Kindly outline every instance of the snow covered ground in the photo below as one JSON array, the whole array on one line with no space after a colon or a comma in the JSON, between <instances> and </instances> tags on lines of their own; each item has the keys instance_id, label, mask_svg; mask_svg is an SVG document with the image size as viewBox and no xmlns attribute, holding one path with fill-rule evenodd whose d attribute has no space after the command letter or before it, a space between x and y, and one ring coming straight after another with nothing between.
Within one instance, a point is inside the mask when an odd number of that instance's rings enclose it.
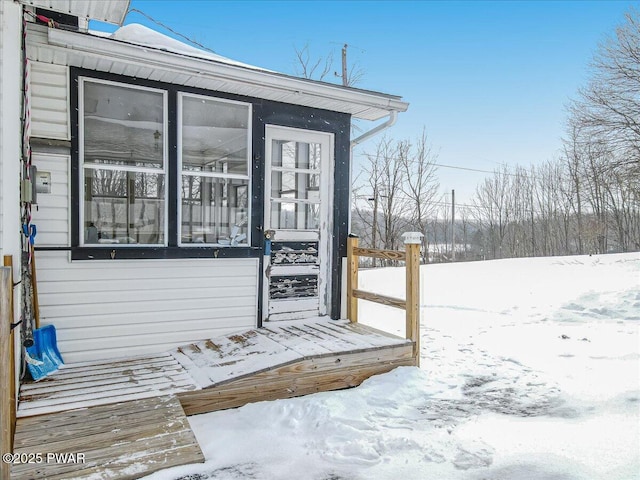
<instances>
[{"instance_id":1,"label":"snow covered ground","mask_svg":"<svg viewBox=\"0 0 640 480\"><path fill-rule=\"evenodd\" d=\"M251 404L241 408L189 418L207 460L204 464L179 467L152 474L147 480L305 479L316 480L364 479L583 480L627 480L640 478L640 254L524 259L422 266L422 367L405 367L370 379L354 389L279 401ZM361 272L361 288L403 297L404 270L398 268ZM361 301L360 319L372 326L403 334L403 312Z\"/></svg>"}]
</instances>

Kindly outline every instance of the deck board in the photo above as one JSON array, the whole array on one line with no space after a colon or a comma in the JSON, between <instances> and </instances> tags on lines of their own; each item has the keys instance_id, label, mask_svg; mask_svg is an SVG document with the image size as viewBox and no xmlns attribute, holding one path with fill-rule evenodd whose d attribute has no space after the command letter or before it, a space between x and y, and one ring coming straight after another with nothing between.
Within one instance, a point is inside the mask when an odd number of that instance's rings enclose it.
<instances>
[{"instance_id":1,"label":"deck board","mask_svg":"<svg viewBox=\"0 0 640 480\"><path fill-rule=\"evenodd\" d=\"M171 466L202 462L204 458L178 399L174 396L163 396L127 402L96 406L84 409L52 413L40 417L22 418L17 421L15 453L84 453L84 462L72 463L48 463L16 465L12 466L12 479L45 479L52 480L70 478L78 479L89 478L116 478L120 480L132 480Z\"/></svg>"},{"instance_id":2,"label":"deck board","mask_svg":"<svg viewBox=\"0 0 640 480\"><path fill-rule=\"evenodd\" d=\"M118 359L108 363L102 362L65 365L58 371L38 382L25 382L20 389L20 401L17 414L18 418L73 409L172 394L199 388L192 378L171 354L165 353L127 359Z\"/></svg>"},{"instance_id":3,"label":"deck board","mask_svg":"<svg viewBox=\"0 0 640 480\"><path fill-rule=\"evenodd\" d=\"M187 371L202 388L217 385L263 371L279 365L291 363L302 359L299 354L264 335L259 334L256 328L242 333L219 337L178 348L173 353Z\"/></svg>"}]
</instances>

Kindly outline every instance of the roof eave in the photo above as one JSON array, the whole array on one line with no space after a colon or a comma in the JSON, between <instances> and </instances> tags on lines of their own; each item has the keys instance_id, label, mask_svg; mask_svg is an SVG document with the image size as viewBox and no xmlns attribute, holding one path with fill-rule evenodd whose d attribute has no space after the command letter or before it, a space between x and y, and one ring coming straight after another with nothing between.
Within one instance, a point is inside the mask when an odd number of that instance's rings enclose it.
<instances>
[{"instance_id":1,"label":"roof eave","mask_svg":"<svg viewBox=\"0 0 640 480\"><path fill-rule=\"evenodd\" d=\"M72 50L86 56L110 58L114 61L128 64L132 63L162 70L177 70L195 77L222 80L228 85L224 90L230 93L239 93L232 87L243 85L253 85L264 90L264 98L268 99L272 97L280 99L286 94L285 102L302 105L313 104L312 100L323 99L332 101L332 110L348 113L355 117L370 120L378 120L388 115L391 111L402 112L407 111L408 103L402 101L401 97L293 77L278 73L234 65L114 40L91 35L48 28L48 44Z\"/></svg>"},{"instance_id":2,"label":"roof eave","mask_svg":"<svg viewBox=\"0 0 640 480\"><path fill-rule=\"evenodd\" d=\"M129 8L130 0L19 0L19 2L25 5L44 9L91 20L95 20L120 25L123 23Z\"/></svg>"}]
</instances>

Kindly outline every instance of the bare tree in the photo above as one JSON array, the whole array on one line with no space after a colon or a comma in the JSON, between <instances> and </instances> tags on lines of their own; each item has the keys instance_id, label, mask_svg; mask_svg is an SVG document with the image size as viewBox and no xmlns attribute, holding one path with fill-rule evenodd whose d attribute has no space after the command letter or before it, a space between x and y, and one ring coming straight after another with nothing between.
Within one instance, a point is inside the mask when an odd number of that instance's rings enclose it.
<instances>
[{"instance_id":1,"label":"bare tree","mask_svg":"<svg viewBox=\"0 0 640 480\"><path fill-rule=\"evenodd\" d=\"M592 66L593 71L591 79L587 87L580 89L578 99L573 102L570 110L572 121L587 133L589 142L596 141L607 145L611 154L607 168L623 170L628 177L629 187L637 190L640 186L640 22L637 11L632 10L625 15L625 22L616 29L615 35L602 44L595 56Z\"/></svg>"},{"instance_id":2,"label":"bare tree","mask_svg":"<svg viewBox=\"0 0 640 480\"><path fill-rule=\"evenodd\" d=\"M405 179L402 192L406 198L411 210L411 220L413 227L423 234L424 241L427 242L426 248L422 249L423 261L428 262L428 240L427 232L428 222L434 211L435 207L434 199L438 192L439 184L437 177L437 168L435 164L437 156L428 142L426 130L423 128L421 136L417 138L415 144L411 145L407 140L398 143L398 158L401 163Z\"/></svg>"},{"instance_id":3,"label":"bare tree","mask_svg":"<svg viewBox=\"0 0 640 480\"><path fill-rule=\"evenodd\" d=\"M486 178L477 188L475 198L476 214L476 218L479 224L486 230L485 236L490 252L492 258L501 258L504 256L503 247L505 237L512 213L509 207L509 184L510 174L506 166L503 166L494 172L493 177Z\"/></svg>"},{"instance_id":4,"label":"bare tree","mask_svg":"<svg viewBox=\"0 0 640 480\"><path fill-rule=\"evenodd\" d=\"M294 63L294 70L296 75L307 79L324 80L332 70L333 60L333 52L331 51L324 57L320 56L316 58L312 58L310 50L309 44L306 44L301 48L294 47L296 57L296 61Z\"/></svg>"},{"instance_id":5,"label":"bare tree","mask_svg":"<svg viewBox=\"0 0 640 480\"><path fill-rule=\"evenodd\" d=\"M347 62L346 51L348 46L345 43L342 53L342 68L340 73L334 70L334 51L330 50L326 56L315 56L311 53L309 44L307 43L302 48L294 47L295 54L294 69L295 75L305 78L322 81L330 79L332 71L334 77L341 78L342 85L349 86L353 86L360 82L365 76L365 71L358 62Z\"/></svg>"}]
</instances>

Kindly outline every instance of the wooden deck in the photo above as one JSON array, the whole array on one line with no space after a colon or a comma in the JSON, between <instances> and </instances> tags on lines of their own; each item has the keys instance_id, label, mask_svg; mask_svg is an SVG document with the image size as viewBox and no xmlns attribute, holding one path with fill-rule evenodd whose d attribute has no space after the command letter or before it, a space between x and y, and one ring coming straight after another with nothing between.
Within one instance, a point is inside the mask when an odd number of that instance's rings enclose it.
<instances>
[{"instance_id":1,"label":"wooden deck","mask_svg":"<svg viewBox=\"0 0 640 480\"><path fill-rule=\"evenodd\" d=\"M413 342L365 326L344 321L309 320L271 323L264 328L248 330L187 345L166 353L108 361L78 363L64 366L57 372L38 382L24 383L21 388L16 437L16 452L38 452L49 453L82 452L86 454L85 463L72 467L68 465L36 465L14 467L16 479L67 478L73 470L72 478L99 478L122 479L137 478L158 469L203 460L184 416L241 406L250 402L279 399L356 386L372 375L387 372L398 366L416 364ZM162 442L174 438L177 442L170 446Z\"/></svg>"},{"instance_id":2,"label":"wooden deck","mask_svg":"<svg viewBox=\"0 0 640 480\"><path fill-rule=\"evenodd\" d=\"M63 366L60 370L37 382L26 382L21 385L17 418L93 406L161 396L199 388L173 355L169 353L160 354L134 357L124 359L77 363Z\"/></svg>"},{"instance_id":3,"label":"wooden deck","mask_svg":"<svg viewBox=\"0 0 640 480\"><path fill-rule=\"evenodd\" d=\"M33 462L12 466L11 478L16 480L99 479L133 480L162 469L184 464L204 462L203 455L176 396L163 396L68 411L19 419L15 435L14 451L18 454L24 454L24 458ZM47 454L58 454L57 458Z\"/></svg>"}]
</instances>

